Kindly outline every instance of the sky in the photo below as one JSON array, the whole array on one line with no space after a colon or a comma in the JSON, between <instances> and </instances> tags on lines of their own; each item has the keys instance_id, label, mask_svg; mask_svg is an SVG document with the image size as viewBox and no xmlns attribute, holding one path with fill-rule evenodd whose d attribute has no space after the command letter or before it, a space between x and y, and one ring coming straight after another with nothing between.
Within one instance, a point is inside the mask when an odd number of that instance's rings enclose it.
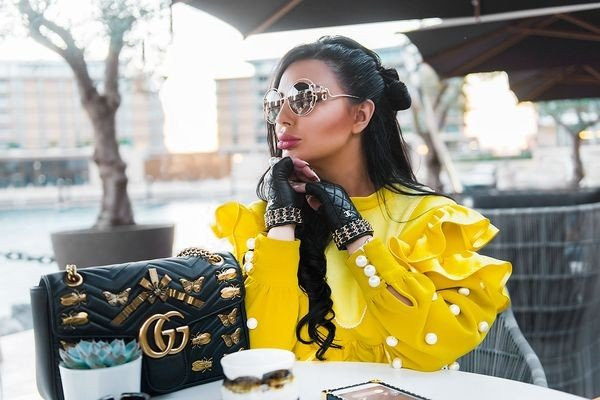
<instances>
[{"instance_id":1,"label":"sky","mask_svg":"<svg viewBox=\"0 0 600 400\"><path fill-rule=\"evenodd\" d=\"M164 58L159 67L162 74L168 77L159 90L165 116L165 144L170 152L182 152L214 151L218 147L215 87L214 78L249 76L253 73L253 68L246 60L262 58L278 58L295 45L315 40L324 34L342 34L352 38L369 48L387 47L402 44L403 38L398 32L417 28L421 24L435 24L440 20L418 21L401 21L254 35L244 40L242 36L235 28L212 16L182 3L177 3L173 8L173 37L156 37L160 29L153 29L151 37L168 44ZM493 148L500 145L495 138L493 127L500 126L493 121L498 118L498 109L502 109L502 126L514 133L513 148L501 150L509 153L521 148L525 137L531 133L530 123L522 124L523 118L531 120L531 114L520 110L506 83L500 79L495 82L478 82L476 78L471 83L472 93L476 96L481 90L475 107L467 114L468 135L480 137L485 145ZM60 60L59 56L27 37L15 38L10 37L0 42L0 59L41 60ZM70 7L63 7L59 18L75 23L85 15L85 7L91 0L64 0ZM105 43L90 41L89 54L100 60L105 53ZM79 33L86 35L85 29L81 27ZM506 122L515 120L515 124L508 126ZM69 9L71 14L66 16L64 9Z\"/></svg>"}]
</instances>

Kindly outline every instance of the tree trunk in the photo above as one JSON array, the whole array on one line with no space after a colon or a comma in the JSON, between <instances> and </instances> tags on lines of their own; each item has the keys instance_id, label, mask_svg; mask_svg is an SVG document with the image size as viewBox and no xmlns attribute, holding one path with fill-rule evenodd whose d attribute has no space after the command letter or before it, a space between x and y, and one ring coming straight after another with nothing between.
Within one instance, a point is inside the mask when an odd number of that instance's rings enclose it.
<instances>
[{"instance_id":1,"label":"tree trunk","mask_svg":"<svg viewBox=\"0 0 600 400\"><path fill-rule=\"evenodd\" d=\"M125 173L126 165L120 156L116 134L116 113L117 109L108 105L105 97L100 96L83 105L92 121L95 142L93 159L98 168L103 187L101 209L94 227L102 229L118 225L128 225L135 224L131 204L127 192L127 186L128 180Z\"/></svg>"},{"instance_id":2,"label":"tree trunk","mask_svg":"<svg viewBox=\"0 0 600 400\"><path fill-rule=\"evenodd\" d=\"M573 162L573 176L569 186L573 189L579 189L581 181L584 177L584 171L580 153L581 143L581 139L578 133L575 133L571 135L573 139L573 150L572 154Z\"/></svg>"},{"instance_id":3,"label":"tree trunk","mask_svg":"<svg viewBox=\"0 0 600 400\"><path fill-rule=\"evenodd\" d=\"M443 185L440 178L442 170L442 163L435 148L431 137L429 133L424 133L422 136L429 150L426 156L427 177L426 180L427 180L426 184L430 187L436 191L441 192L443 191Z\"/></svg>"}]
</instances>

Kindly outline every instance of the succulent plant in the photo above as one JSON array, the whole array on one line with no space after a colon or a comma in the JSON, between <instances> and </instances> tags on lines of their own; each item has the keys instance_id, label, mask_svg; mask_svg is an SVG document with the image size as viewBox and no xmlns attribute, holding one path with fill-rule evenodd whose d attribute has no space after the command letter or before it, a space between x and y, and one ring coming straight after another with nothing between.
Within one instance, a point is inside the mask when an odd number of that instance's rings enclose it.
<instances>
[{"instance_id":1,"label":"succulent plant","mask_svg":"<svg viewBox=\"0 0 600 400\"><path fill-rule=\"evenodd\" d=\"M81 340L76 345L67 347L66 349L59 349L59 353L65 367L71 369L93 369L109 367L120 365L134 360L141 356L141 350L136 340L132 340L127 344L121 339L116 339L111 342L91 340L93 341Z\"/></svg>"}]
</instances>

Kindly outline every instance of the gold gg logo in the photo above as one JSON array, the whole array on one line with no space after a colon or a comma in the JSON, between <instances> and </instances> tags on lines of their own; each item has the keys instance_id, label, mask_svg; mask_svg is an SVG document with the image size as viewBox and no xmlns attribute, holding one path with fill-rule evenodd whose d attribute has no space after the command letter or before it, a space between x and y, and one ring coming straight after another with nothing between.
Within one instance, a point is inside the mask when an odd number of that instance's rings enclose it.
<instances>
[{"instance_id":1,"label":"gold gg logo","mask_svg":"<svg viewBox=\"0 0 600 400\"><path fill-rule=\"evenodd\" d=\"M146 355L152 358L161 358L170 354L176 354L182 351L188 343L189 335L189 326L184 326L173 329L162 330L165 322L170 321L170 317L175 317L184 318L180 312L176 311L170 311L164 314L156 314L147 319L140 328L139 335L139 339L140 347ZM158 349L156 351L150 344L147 335L149 329L153 323L155 323L153 333L154 343ZM182 333L183 337L181 343L178 348L174 348L176 337L176 332ZM169 338L165 345L164 337Z\"/></svg>"}]
</instances>

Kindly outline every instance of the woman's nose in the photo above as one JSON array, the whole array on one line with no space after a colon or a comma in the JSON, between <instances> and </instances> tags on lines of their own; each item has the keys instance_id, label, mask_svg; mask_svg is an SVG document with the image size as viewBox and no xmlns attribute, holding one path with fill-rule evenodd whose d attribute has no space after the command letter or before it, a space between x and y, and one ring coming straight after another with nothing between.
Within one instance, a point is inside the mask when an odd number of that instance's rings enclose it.
<instances>
[{"instance_id":1,"label":"woman's nose","mask_svg":"<svg viewBox=\"0 0 600 400\"><path fill-rule=\"evenodd\" d=\"M287 100L285 100L277 116L275 121L277 125L283 125L290 126L294 124L295 122L296 115L292 112L288 104Z\"/></svg>"}]
</instances>

